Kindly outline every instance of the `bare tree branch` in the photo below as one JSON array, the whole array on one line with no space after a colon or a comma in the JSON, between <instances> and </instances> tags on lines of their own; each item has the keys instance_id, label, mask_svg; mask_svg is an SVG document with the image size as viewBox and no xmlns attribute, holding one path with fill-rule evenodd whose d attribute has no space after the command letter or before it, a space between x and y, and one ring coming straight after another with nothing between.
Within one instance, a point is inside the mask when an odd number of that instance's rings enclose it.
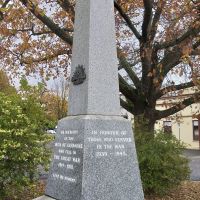
<instances>
[{"instance_id":1,"label":"bare tree branch","mask_svg":"<svg viewBox=\"0 0 200 200\"><path fill-rule=\"evenodd\" d=\"M199 47L200 45L200 39L193 45L193 49L195 49Z\"/></svg>"},{"instance_id":2,"label":"bare tree branch","mask_svg":"<svg viewBox=\"0 0 200 200\"><path fill-rule=\"evenodd\" d=\"M139 89L141 88L141 84L139 79L136 74L133 70L129 64L126 60L120 60L120 64L123 66L123 70L124 68L130 78L133 82L136 88Z\"/></svg>"},{"instance_id":3,"label":"bare tree branch","mask_svg":"<svg viewBox=\"0 0 200 200\"><path fill-rule=\"evenodd\" d=\"M141 85L140 81L138 77L135 73L131 67L132 67L126 59L125 57L120 55L121 50L118 49L119 54L118 52L119 63L121 67L119 68L122 68L126 71L130 78L133 82L136 88L139 89L140 89Z\"/></svg>"},{"instance_id":4,"label":"bare tree branch","mask_svg":"<svg viewBox=\"0 0 200 200\"><path fill-rule=\"evenodd\" d=\"M135 27L131 21L129 17L123 10L121 6L115 1L114 2L115 8L117 9L120 14L127 24L128 26L132 31L138 40L142 39L141 38L141 35L140 34Z\"/></svg>"},{"instance_id":5,"label":"bare tree branch","mask_svg":"<svg viewBox=\"0 0 200 200\"><path fill-rule=\"evenodd\" d=\"M157 31L158 25L158 23L160 19L164 6L166 3L166 1L164 0L160 0L157 4L157 8L155 12L152 24L151 31L151 41L153 41L155 37Z\"/></svg>"},{"instance_id":6,"label":"bare tree branch","mask_svg":"<svg viewBox=\"0 0 200 200\"><path fill-rule=\"evenodd\" d=\"M25 7L36 17L41 21L54 33L64 41L70 45L72 45L73 41L71 36L67 32L62 29L56 24L48 17L44 14L42 10L32 3L31 0L20 0Z\"/></svg>"},{"instance_id":7,"label":"bare tree branch","mask_svg":"<svg viewBox=\"0 0 200 200\"><path fill-rule=\"evenodd\" d=\"M71 4L69 0L57 0L58 3L63 9L64 10L69 13L71 13L72 20L74 23L75 13L74 6Z\"/></svg>"},{"instance_id":8,"label":"bare tree branch","mask_svg":"<svg viewBox=\"0 0 200 200\"><path fill-rule=\"evenodd\" d=\"M1 9L6 8L6 7L10 1L11 0L7 0L2 4ZM2 11L0 9L0 20L1 22L4 18L4 15Z\"/></svg>"},{"instance_id":9,"label":"bare tree branch","mask_svg":"<svg viewBox=\"0 0 200 200\"><path fill-rule=\"evenodd\" d=\"M167 52L163 59L160 61L159 65L162 66L162 70L161 74L162 74L164 78L168 72L174 67L180 63L181 63L181 59L182 53L181 49L177 48L175 48L171 51Z\"/></svg>"},{"instance_id":10,"label":"bare tree branch","mask_svg":"<svg viewBox=\"0 0 200 200\"><path fill-rule=\"evenodd\" d=\"M132 105L132 104L125 101L121 98L120 99L120 104L124 109L133 114L134 114L134 105Z\"/></svg>"},{"instance_id":11,"label":"bare tree branch","mask_svg":"<svg viewBox=\"0 0 200 200\"><path fill-rule=\"evenodd\" d=\"M194 49L196 50L192 50L191 55L195 55L194 56L200 55L200 49Z\"/></svg>"},{"instance_id":12,"label":"bare tree branch","mask_svg":"<svg viewBox=\"0 0 200 200\"><path fill-rule=\"evenodd\" d=\"M40 32L35 32L34 27L33 25L31 28L19 29L6 29L8 30L12 33L11 34L15 35L17 32L31 32L31 35L35 36L39 35L37 36L41 35L55 33L50 30L45 29L43 30L38 31ZM63 28L62 30L69 32L73 32L73 29L71 29Z\"/></svg>"},{"instance_id":13,"label":"bare tree branch","mask_svg":"<svg viewBox=\"0 0 200 200\"><path fill-rule=\"evenodd\" d=\"M34 27L33 25L31 28L17 29L9 29L8 27L7 31L8 29L10 33L14 35L19 32L31 32L31 35L35 35L33 36L47 34L54 33L50 30L42 30L39 32L35 32Z\"/></svg>"},{"instance_id":14,"label":"bare tree branch","mask_svg":"<svg viewBox=\"0 0 200 200\"><path fill-rule=\"evenodd\" d=\"M125 97L133 102L136 102L136 96L137 98L136 90L126 82L120 74L119 75L119 87L120 91Z\"/></svg>"},{"instance_id":15,"label":"bare tree branch","mask_svg":"<svg viewBox=\"0 0 200 200\"><path fill-rule=\"evenodd\" d=\"M2 8L5 8L8 4L10 1L11 0L4 0L6 1L2 4Z\"/></svg>"},{"instance_id":16,"label":"bare tree branch","mask_svg":"<svg viewBox=\"0 0 200 200\"><path fill-rule=\"evenodd\" d=\"M196 27L191 27L184 33L179 37L176 38L168 42L167 42L160 44L156 44L155 48L158 49L162 49L172 47L179 44L185 40L185 39L196 36L199 34L200 30L200 25L196 26L198 27L194 26Z\"/></svg>"},{"instance_id":17,"label":"bare tree branch","mask_svg":"<svg viewBox=\"0 0 200 200\"><path fill-rule=\"evenodd\" d=\"M176 104L172 107L163 111L158 111L157 109L156 113L157 117L156 121L157 120L167 117L176 113L182 110L188 106L192 104L200 101L200 93L195 93L197 94L193 94L190 98L185 99L181 102Z\"/></svg>"},{"instance_id":18,"label":"bare tree branch","mask_svg":"<svg viewBox=\"0 0 200 200\"><path fill-rule=\"evenodd\" d=\"M51 54L38 58L29 57L23 58L23 55L21 59L20 58L20 63L23 64L29 64L42 62L53 59L61 55L66 55L64 54L70 55L72 53L70 48L68 51L68 49L64 49L53 53L54 54Z\"/></svg>"},{"instance_id":19,"label":"bare tree branch","mask_svg":"<svg viewBox=\"0 0 200 200\"><path fill-rule=\"evenodd\" d=\"M180 49L182 48L176 47L174 48L170 51L165 51L167 52L164 57L160 62L159 65L162 66L162 70L161 74L164 78L168 72L174 67L181 63L182 61L181 62L181 57L183 54L182 50ZM192 55L196 53L198 55L199 50L197 49L200 44L200 40L196 42L193 46L194 51L193 49L190 54L191 55Z\"/></svg>"},{"instance_id":20,"label":"bare tree branch","mask_svg":"<svg viewBox=\"0 0 200 200\"><path fill-rule=\"evenodd\" d=\"M156 95L156 99L158 99L168 93L173 91L177 91L182 89L191 88L189 87L194 87L194 84L192 80L191 82L189 82L177 85L172 85L164 88L159 91Z\"/></svg>"},{"instance_id":21,"label":"bare tree branch","mask_svg":"<svg viewBox=\"0 0 200 200\"><path fill-rule=\"evenodd\" d=\"M142 36L144 41L146 41L147 40L151 25L152 17L152 11L153 5L152 0L143 0L144 6L144 17L142 27Z\"/></svg>"}]
</instances>

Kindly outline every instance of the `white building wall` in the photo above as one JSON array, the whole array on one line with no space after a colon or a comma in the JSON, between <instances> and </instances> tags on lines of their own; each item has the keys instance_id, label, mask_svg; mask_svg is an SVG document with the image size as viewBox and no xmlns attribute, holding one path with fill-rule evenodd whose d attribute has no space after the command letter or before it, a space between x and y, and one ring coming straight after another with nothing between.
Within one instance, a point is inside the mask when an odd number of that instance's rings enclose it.
<instances>
[{"instance_id":1,"label":"white building wall","mask_svg":"<svg viewBox=\"0 0 200 200\"><path fill-rule=\"evenodd\" d=\"M176 138L181 140L182 141L186 144L188 149L198 149L200 148L200 144L199 141L193 140L193 120L198 120L198 119L194 117L194 116L200 112L200 103L198 104L194 104L185 108L185 109L180 112L179 112L172 116L170 116L167 118L162 119L157 122L155 126L155 130L162 130L163 128L163 122L166 121L171 121L172 123L172 134L176 136ZM167 108L165 106L161 106L161 104L158 104L157 107L158 110L163 110Z\"/></svg>"}]
</instances>

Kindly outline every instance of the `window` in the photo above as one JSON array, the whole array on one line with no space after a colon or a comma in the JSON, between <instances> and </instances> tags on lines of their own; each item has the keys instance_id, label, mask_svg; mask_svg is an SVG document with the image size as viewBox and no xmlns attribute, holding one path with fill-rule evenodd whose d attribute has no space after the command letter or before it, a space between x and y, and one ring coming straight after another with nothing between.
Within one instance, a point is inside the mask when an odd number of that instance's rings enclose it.
<instances>
[{"instance_id":1,"label":"window","mask_svg":"<svg viewBox=\"0 0 200 200\"><path fill-rule=\"evenodd\" d=\"M170 121L164 121L163 124L164 133L171 134L172 134L172 122Z\"/></svg>"},{"instance_id":2,"label":"window","mask_svg":"<svg viewBox=\"0 0 200 200\"><path fill-rule=\"evenodd\" d=\"M199 139L199 125L198 120L193 120L193 140L198 141Z\"/></svg>"}]
</instances>

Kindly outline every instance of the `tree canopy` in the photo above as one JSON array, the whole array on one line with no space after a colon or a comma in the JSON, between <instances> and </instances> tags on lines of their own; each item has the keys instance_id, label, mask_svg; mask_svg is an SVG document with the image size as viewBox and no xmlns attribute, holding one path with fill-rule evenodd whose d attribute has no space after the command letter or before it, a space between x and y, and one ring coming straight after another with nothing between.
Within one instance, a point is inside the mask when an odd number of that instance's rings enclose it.
<instances>
[{"instance_id":1,"label":"tree canopy","mask_svg":"<svg viewBox=\"0 0 200 200\"><path fill-rule=\"evenodd\" d=\"M10 84L10 81L6 73L2 70L0 70L0 92L2 92L7 94L11 94L16 93L16 91L15 87Z\"/></svg>"},{"instance_id":2,"label":"tree canopy","mask_svg":"<svg viewBox=\"0 0 200 200\"><path fill-rule=\"evenodd\" d=\"M114 0L116 16L117 43L119 63L119 70L124 70L128 77L128 81L119 73L120 91L126 98L121 100L121 105L127 110L136 116L142 116L142 121L146 118L149 129L152 129L155 121L173 114L199 100L200 94L197 90L194 95L183 100L173 106L162 111L156 110L156 101L163 96L173 91L180 91L183 89L192 87L199 82L199 48L200 42L199 38L200 34L200 2L193 0L133 0L129 1L125 0ZM75 0L53 0L49 1L29 0L1 0L0 17L0 29L1 39L0 56L2 67L17 74L24 70L27 75L33 73L38 73L46 78L58 76L64 73L67 77L67 68L71 63L71 48L73 44L74 12ZM175 81L170 79L170 76L175 77L182 77L180 85Z\"/></svg>"},{"instance_id":3,"label":"tree canopy","mask_svg":"<svg viewBox=\"0 0 200 200\"><path fill-rule=\"evenodd\" d=\"M37 101L43 108L45 114L46 122L46 129L54 129L59 119L66 117L67 113L67 96L66 94L67 90L66 85L57 85L56 91L52 92L47 89L45 84L43 83L38 83L38 85L33 86L29 85L29 84L26 78L25 77L21 79L20 84L20 88L18 92L19 92L22 98L27 99L27 97L30 101ZM35 116L34 109L33 111L33 112Z\"/></svg>"},{"instance_id":4,"label":"tree canopy","mask_svg":"<svg viewBox=\"0 0 200 200\"><path fill-rule=\"evenodd\" d=\"M10 198L14 196L17 196L20 189L34 181L36 175L38 176L39 165L43 167L47 167L48 165L51 153L47 145L49 144L52 139L52 137L46 133L47 123L46 115L43 108L36 98L32 94L26 95L26 98L23 98L19 95L7 95L4 93L0 92L0 162L0 199Z\"/></svg>"}]
</instances>

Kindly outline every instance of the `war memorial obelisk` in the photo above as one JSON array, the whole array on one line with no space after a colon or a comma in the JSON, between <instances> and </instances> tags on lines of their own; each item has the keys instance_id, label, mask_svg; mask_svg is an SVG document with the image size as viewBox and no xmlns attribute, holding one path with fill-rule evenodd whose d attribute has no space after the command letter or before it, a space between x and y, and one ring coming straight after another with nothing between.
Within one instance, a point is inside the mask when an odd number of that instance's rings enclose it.
<instances>
[{"instance_id":1,"label":"war memorial obelisk","mask_svg":"<svg viewBox=\"0 0 200 200\"><path fill-rule=\"evenodd\" d=\"M38 199L77 200L144 200L141 182L131 124L129 121L120 116L120 110L118 73L115 32L114 7L113 0L77 0L76 5L75 28L73 47L71 78L68 117L59 121L55 143L54 153L45 194L46 195Z\"/></svg>"}]
</instances>

